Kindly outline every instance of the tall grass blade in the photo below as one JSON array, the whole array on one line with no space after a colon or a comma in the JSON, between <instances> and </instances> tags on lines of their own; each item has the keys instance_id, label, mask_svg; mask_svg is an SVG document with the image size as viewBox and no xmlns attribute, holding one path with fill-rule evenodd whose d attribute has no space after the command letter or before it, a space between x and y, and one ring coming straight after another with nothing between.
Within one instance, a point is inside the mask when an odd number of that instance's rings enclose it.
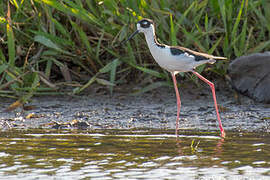
<instances>
[{"instance_id":1,"label":"tall grass blade","mask_svg":"<svg viewBox=\"0 0 270 180\"><path fill-rule=\"evenodd\" d=\"M35 41L40 43L49 48L51 48L55 50L65 54L73 56L72 55L72 54L62 49L56 44L49 39L44 36L38 35L34 37L34 39Z\"/></svg>"},{"instance_id":2,"label":"tall grass blade","mask_svg":"<svg viewBox=\"0 0 270 180\"><path fill-rule=\"evenodd\" d=\"M175 34L173 19L172 14L170 14L170 29L171 33L170 34L171 38L171 42L173 46L177 45L176 32Z\"/></svg>"},{"instance_id":3,"label":"tall grass blade","mask_svg":"<svg viewBox=\"0 0 270 180\"><path fill-rule=\"evenodd\" d=\"M208 50L208 52L209 54L213 54L216 49L219 45L222 39L222 37L220 37L211 48L211 49Z\"/></svg>"},{"instance_id":4,"label":"tall grass blade","mask_svg":"<svg viewBox=\"0 0 270 180\"><path fill-rule=\"evenodd\" d=\"M4 55L2 49L0 49L0 64L6 63L6 60Z\"/></svg>"},{"instance_id":5,"label":"tall grass blade","mask_svg":"<svg viewBox=\"0 0 270 180\"><path fill-rule=\"evenodd\" d=\"M15 40L13 31L12 26L11 17L11 13L9 1L8 3L7 1L8 5L8 9L7 13L8 23L6 24L6 28L8 44L8 53L9 61L8 59L9 65L13 67L15 64Z\"/></svg>"},{"instance_id":6,"label":"tall grass blade","mask_svg":"<svg viewBox=\"0 0 270 180\"><path fill-rule=\"evenodd\" d=\"M218 0L218 2L219 6L222 19L225 29L226 32L228 32L227 26L227 22L226 18L227 20L226 15L226 8L224 0Z\"/></svg>"},{"instance_id":7,"label":"tall grass blade","mask_svg":"<svg viewBox=\"0 0 270 180\"><path fill-rule=\"evenodd\" d=\"M8 65L7 64L4 64L0 65L0 74L2 74L6 69L7 71Z\"/></svg>"},{"instance_id":8,"label":"tall grass blade","mask_svg":"<svg viewBox=\"0 0 270 180\"><path fill-rule=\"evenodd\" d=\"M113 68L113 66L117 66L121 63L118 58L116 59L115 59L107 64L102 68L98 71L101 73L105 73L110 72Z\"/></svg>"},{"instance_id":9,"label":"tall grass blade","mask_svg":"<svg viewBox=\"0 0 270 180\"><path fill-rule=\"evenodd\" d=\"M94 23L94 24L99 26L102 27L103 23L96 18L93 14L89 12L85 9L81 7L73 2L69 0L63 0L64 3L61 3L61 1L51 0L35 0L35 1L40 3L44 3L58 10L64 12L62 13L68 14L74 16L91 24Z\"/></svg>"},{"instance_id":10,"label":"tall grass blade","mask_svg":"<svg viewBox=\"0 0 270 180\"><path fill-rule=\"evenodd\" d=\"M102 85L111 86L109 87L114 86L116 85L112 83L111 82L104 79L98 78L96 78L97 83L101 84Z\"/></svg>"},{"instance_id":11,"label":"tall grass blade","mask_svg":"<svg viewBox=\"0 0 270 180\"><path fill-rule=\"evenodd\" d=\"M97 77L98 74L97 74L91 78L86 84L79 88L75 88L73 91L73 94L78 94L88 87L93 83L96 81Z\"/></svg>"},{"instance_id":12,"label":"tall grass blade","mask_svg":"<svg viewBox=\"0 0 270 180\"><path fill-rule=\"evenodd\" d=\"M241 19L242 12L244 7L244 2L247 0L242 0L241 5L239 10L238 15L234 24L232 32L232 37L233 39L236 38L236 35L238 28L239 23Z\"/></svg>"},{"instance_id":13,"label":"tall grass blade","mask_svg":"<svg viewBox=\"0 0 270 180\"><path fill-rule=\"evenodd\" d=\"M131 66L139 70L151 75L159 78L163 78L164 76L163 74L157 71L147 68L140 66L139 66L124 59L120 59L125 62Z\"/></svg>"}]
</instances>

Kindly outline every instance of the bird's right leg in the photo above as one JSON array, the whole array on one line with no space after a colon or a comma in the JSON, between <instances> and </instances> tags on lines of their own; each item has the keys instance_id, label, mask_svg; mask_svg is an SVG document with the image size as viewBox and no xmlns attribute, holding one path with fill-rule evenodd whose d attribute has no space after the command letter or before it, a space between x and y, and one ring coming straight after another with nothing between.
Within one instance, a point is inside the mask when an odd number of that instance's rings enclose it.
<instances>
[{"instance_id":1,"label":"bird's right leg","mask_svg":"<svg viewBox=\"0 0 270 180\"><path fill-rule=\"evenodd\" d=\"M174 84L175 91L176 95L177 103L177 113L176 126L175 133L178 138L178 134L179 118L180 110L181 106L181 102L179 93L177 85L176 77L175 76L175 72L171 72L172 77Z\"/></svg>"},{"instance_id":2,"label":"bird's right leg","mask_svg":"<svg viewBox=\"0 0 270 180\"><path fill-rule=\"evenodd\" d=\"M193 72L192 70L193 74L194 74L199 78L209 85L212 91L212 94L213 98L216 111L217 117L219 123L219 127L221 132L221 137L225 138L225 132L223 128L219 113L218 108L216 97L215 93L215 89L214 84L207 79L205 78L194 70Z\"/></svg>"}]
</instances>

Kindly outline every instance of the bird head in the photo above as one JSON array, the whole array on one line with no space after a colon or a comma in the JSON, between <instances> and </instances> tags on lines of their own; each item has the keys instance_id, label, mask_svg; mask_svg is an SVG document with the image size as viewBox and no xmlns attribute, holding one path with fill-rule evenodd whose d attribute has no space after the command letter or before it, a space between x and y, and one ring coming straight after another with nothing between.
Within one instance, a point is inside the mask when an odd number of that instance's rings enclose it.
<instances>
[{"instance_id":1,"label":"bird head","mask_svg":"<svg viewBox=\"0 0 270 180\"><path fill-rule=\"evenodd\" d=\"M143 19L137 22L137 31L144 33L147 33L148 31L152 31L153 27L154 29L154 24L152 20L148 19Z\"/></svg>"},{"instance_id":2,"label":"bird head","mask_svg":"<svg viewBox=\"0 0 270 180\"><path fill-rule=\"evenodd\" d=\"M137 22L137 30L133 33L131 34L129 38L121 43L121 44L125 43L134 37L136 34L141 33L146 33L154 31L154 22L152 20L148 19L144 18L146 19L143 19Z\"/></svg>"}]
</instances>

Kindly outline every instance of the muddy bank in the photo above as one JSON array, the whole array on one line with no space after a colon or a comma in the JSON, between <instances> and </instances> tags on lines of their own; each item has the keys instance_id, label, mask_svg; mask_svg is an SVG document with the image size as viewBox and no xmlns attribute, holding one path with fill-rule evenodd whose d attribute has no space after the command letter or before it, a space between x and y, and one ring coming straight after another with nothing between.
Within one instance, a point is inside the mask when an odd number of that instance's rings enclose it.
<instances>
[{"instance_id":1,"label":"muddy bank","mask_svg":"<svg viewBox=\"0 0 270 180\"><path fill-rule=\"evenodd\" d=\"M97 129L122 129L137 128L170 129L174 132L176 116L176 102L174 89L165 87L154 91L137 96L130 96L127 91L117 90L111 98L105 90L96 92L92 92L88 95L76 96L51 96L35 97L29 104L36 107L32 110L23 112L19 109L12 112L3 112L6 107L12 102L10 99L3 99L0 108L1 113L0 118L0 122L2 129L17 128L78 128ZM217 99L220 106L221 113L221 117L225 130L238 131L257 131L270 132L270 104L265 104L257 103L246 97L241 96L241 105L236 102L233 91L221 84L217 86ZM180 91L182 106L180 116L180 129L184 130L193 129L197 129L200 131L219 131L210 88L206 84L200 87L185 84L180 87Z\"/></svg>"}]
</instances>

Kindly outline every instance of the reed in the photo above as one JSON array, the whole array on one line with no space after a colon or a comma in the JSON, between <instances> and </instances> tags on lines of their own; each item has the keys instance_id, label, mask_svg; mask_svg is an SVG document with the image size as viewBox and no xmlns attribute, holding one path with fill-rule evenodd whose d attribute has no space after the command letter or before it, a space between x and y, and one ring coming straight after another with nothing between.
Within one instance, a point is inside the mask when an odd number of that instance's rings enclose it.
<instances>
[{"instance_id":1,"label":"reed","mask_svg":"<svg viewBox=\"0 0 270 180\"><path fill-rule=\"evenodd\" d=\"M143 17L152 18L157 26L157 34L159 41L164 43L183 46L199 51L225 57L232 59L247 54L269 50L270 44L269 36L270 24L270 2L266 0L243 0L239 1L227 0L197 0L175 1L168 0L152 1L143 0L139 1L133 0L92 0L88 1L82 0L33 0L29 1L19 0L11 0L7 1L0 1L0 75L0 96L13 97L24 103L34 95L53 92L57 94L68 93L79 94L94 83L98 83L109 87L110 94L115 86L134 81L145 86L134 94L145 92L163 86L171 86L171 81L167 73L159 68L152 59L142 36L138 36L125 46L120 46L120 42L136 29L135 23ZM198 67L199 72L208 70L222 77L226 74L229 61L219 61L209 69L204 66ZM67 91L64 87L70 86Z\"/></svg>"}]
</instances>

